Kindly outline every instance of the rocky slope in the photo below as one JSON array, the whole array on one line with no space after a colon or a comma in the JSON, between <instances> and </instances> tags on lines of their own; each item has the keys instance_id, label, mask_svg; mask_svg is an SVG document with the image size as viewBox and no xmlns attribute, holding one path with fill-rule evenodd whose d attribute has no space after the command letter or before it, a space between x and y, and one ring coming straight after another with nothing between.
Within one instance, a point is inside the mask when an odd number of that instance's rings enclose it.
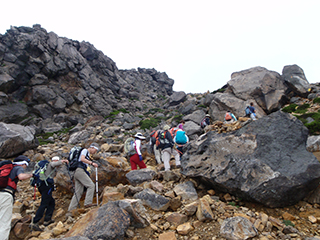
<instances>
[{"instance_id":1,"label":"rocky slope","mask_svg":"<svg viewBox=\"0 0 320 240\"><path fill-rule=\"evenodd\" d=\"M43 232L29 232L30 212L33 207L33 189L25 182L21 184L14 210L18 215L14 218L11 239L44 239L70 237L80 232L84 239L114 239L107 234L117 234L118 239L305 239L319 235L318 222L320 217L318 199L310 203L307 198L292 206L300 196L292 202L289 198L279 205L288 207L270 209L256 203L246 202L239 197L238 189L232 188L232 182L241 178L229 179L228 187L207 186L196 176L188 175L188 166L181 172L176 169L167 173L163 172L163 166L157 166L153 156L147 152L147 144L143 147L144 157L152 176L139 183L129 182L127 175L131 170L122 152L124 140L139 131L147 136L152 129L160 129L165 123L175 127L181 118L187 122L184 127L191 141L185 155L185 163L192 158L203 158L208 166L215 157L221 163L219 167L224 167L224 160L228 159L229 165L225 173L228 178L242 164L247 160L260 155L241 154L233 158L224 153L219 158L215 156L214 133L209 133L204 136L199 124L205 114L209 113L214 123L209 129L221 134L220 138L239 139L239 135L254 125L257 132L246 140L254 142L264 127L268 133L266 116L276 112L288 104L296 104L297 109L307 102L311 105L320 94L319 85L308 83L301 68L297 65L285 66L281 74L259 67L233 73L229 82L217 91L201 94L188 94L172 91L174 81L165 74L152 69L119 70L114 62L91 44L62 38L38 25L31 27L13 27L5 34L0 36L0 107L1 139L0 158L11 158L19 154L26 154L34 162L57 155L67 157L69 149L76 144L86 146L94 141L102 145L102 150L95 158L100 165L99 176L99 201L104 204L99 208L87 209L81 208L73 212L71 218L65 215L71 196L71 186L66 169L62 169L56 180L59 189L55 192L57 203L55 215L56 222L45 228ZM234 125L223 124L222 120L226 110L231 110L238 117L243 116L245 107L254 101L258 116L264 124L259 126L259 120L255 123L243 119ZM299 122L298 133L289 134L299 148L304 148L308 132ZM307 157L316 168L310 154L303 151L300 155L288 150L286 157L300 164ZM297 124L297 119L280 124L281 131L271 128L273 134L282 133L278 141L286 141L283 131L290 130L289 126ZM304 170L296 167L290 171L288 182L299 175L297 180L304 180L303 176L295 173ZM259 182L259 171L251 171L248 175L252 183ZM279 154L270 168L263 165L270 172L277 172L277 161L283 160ZM141 203L138 199L150 198L162 199L163 203L151 201ZM208 169L201 169L201 163L197 168L200 176L208 176ZM113 209L123 221L121 227L116 217L109 215ZM317 116L308 117L309 122L318 122ZM203 138L212 143L200 146ZM290 163L282 163L281 168L285 169ZM142 172L136 171L139 177L145 176ZM310 178L317 179L316 174L312 173ZM191 192L183 193L190 186ZM35 204L39 206L39 194ZM266 147L260 154L269 151ZM130 209L123 210L124 205ZM237 134L231 133L238 129ZM107 226L114 227L112 231ZM297 137L301 133L301 140ZM242 226L242 230L235 227Z\"/></svg>"}]
</instances>

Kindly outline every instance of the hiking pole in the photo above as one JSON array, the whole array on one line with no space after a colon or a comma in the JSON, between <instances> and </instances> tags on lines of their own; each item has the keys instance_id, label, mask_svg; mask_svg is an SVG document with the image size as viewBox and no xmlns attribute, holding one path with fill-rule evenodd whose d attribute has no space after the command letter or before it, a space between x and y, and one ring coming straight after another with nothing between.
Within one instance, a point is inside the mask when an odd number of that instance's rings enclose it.
<instances>
[{"instance_id":1,"label":"hiking pole","mask_svg":"<svg viewBox=\"0 0 320 240\"><path fill-rule=\"evenodd\" d=\"M36 193L36 185L35 183L34 188L33 200L32 215L31 226L31 230L33 230L33 226L35 214L35 207Z\"/></svg>"},{"instance_id":2,"label":"hiking pole","mask_svg":"<svg viewBox=\"0 0 320 240\"><path fill-rule=\"evenodd\" d=\"M78 204L79 209L80 208L80 204L76 193L75 188L73 181L73 180L70 173L68 164L66 162L67 171L70 178L70 179L74 193Z\"/></svg>"},{"instance_id":3,"label":"hiking pole","mask_svg":"<svg viewBox=\"0 0 320 240\"><path fill-rule=\"evenodd\" d=\"M96 195L97 207L98 205L98 172L97 167L95 168L96 174Z\"/></svg>"}]
</instances>

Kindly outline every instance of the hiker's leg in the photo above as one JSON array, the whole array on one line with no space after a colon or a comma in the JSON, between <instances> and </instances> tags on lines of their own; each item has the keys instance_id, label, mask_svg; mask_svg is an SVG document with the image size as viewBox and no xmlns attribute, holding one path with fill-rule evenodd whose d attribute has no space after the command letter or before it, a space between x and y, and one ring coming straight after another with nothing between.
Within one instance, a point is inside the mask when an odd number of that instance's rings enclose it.
<instances>
[{"instance_id":1,"label":"hiker's leg","mask_svg":"<svg viewBox=\"0 0 320 240\"><path fill-rule=\"evenodd\" d=\"M177 150L180 156L180 159L183 154L183 146L179 146L178 148L177 146Z\"/></svg>"},{"instance_id":2,"label":"hiker's leg","mask_svg":"<svg viewBox=\"0 0 320 240\"><path fill-rule=\"evenodd\" d=\"M157 148L156 144L154 144L154 150L155 158L158 164L161 164L162 163L161 160L160 150L158 149Z\"/></svg>"},{"instance_id":3,"label":"hiker's leg","mask_svg":"<svg viewBox=\"0 0 320 240\"><path fill-rule=\"evenodd\" d=\"M138 154L135 154L130 157L131 170L137 170L137 163L136 165L137 159L139 162L139 159Z\"/></svg>"},{"instance_id":4,"label":"hiker's leg","mask_svg":"<svg viewBox=\"0 0 320 240\"><path fill-rule=\"evenodd\" d=\"M253 113L251 113L250 116L252 120L256 120L255 114Z\"/></svg>"},{"instance_id":5,"label":"hiker's leg","mask_svg":"<svg viewBox=\"0 0 320 240\"><path fill-rule=\"evenodd\" d=\"M176 150L172 148L172 155L173 155L175 159L175 163L177 167L178 166L181 165L180 160L180 155L177 150Z\"/></svg>"},{"instance_id":6,"label":"hiker's leg","mask_svg":"<svg viewBox=\"0 0 320 240\"><path fill-rule=\"evenodd\" d=\"M38 189L41 195L41 202L39 207L35 215L35 217L33 221L33 223L38 223L41 219L43 217L44 213L48 206L50 201L50 198L48 192L50 188L51 187L46 186L46 185L44 182Z\"/></svg>"},{"instance_id":7,"label":"hiker's leg","mask_svg":"<svg viewBox=\"0 0 320 240\"><path fill-rule=\"evenodd\" d=\"M79 176L84 173L83 169L79 168L78 167L75 171L74 177L75 183L75 187L74 191L75 191L70 203L68 210L69 211L70 211L77 208L78 204L78 201L80 201L80 199L83 193L84 189L83 185L81 183L78 179ZM83 171L80 171L81 170Z\"/></svg>"},{"instance_id":8,"label":"hiker's leg","mask_svg":"<svg viewBox=\"0 0 320 240\"><path fill-rule=\"evenodd\" d=\"M93 204L92 203L92 202L95 190L95 185L92 181L90 177L88 175L84 170L80 168L80 171L83 173L79 176L78 180L82 185L83 186L87 188L86 193L84 204L85 205Z\"/></svg>"},{"instance_id":9,"label":"hiker's leg","mask_svg":"<svg viewBox=\"0 0 320 240\"><path fill-rule=\"evenodd\" d=\"M139 161L137 163L140 169L146 168L147 167L143 160L141 161L140 162L140 158Z\"/></svg>"},{"instance_id":10,"label":"hiker's leg","mask_svg":"<svg viewBox=\"0 0 320 240\"><path fill-rule=\"evenodd\" d=\"M2 238L0 239L8 239L9 237L10 232L11 228L11 223L13 204L13 198L11 194L6 192L0 192L0 235Z\"/></svg>"},{"instance_id":11,"label":"hiker's leg","mask_svg":"<svg viewBox=\"0 0 320 240\"><path fill-rule=\"evenodd\" d=\"M171 148L165 148L167 149L163 149L161 153L162 153L162 160L164 163L165 171L171 170L170 169L170 163L169 163L171 155Z\"/></svg>"},{"instance_id":12,"label":"hiker's leg","mask_svg":"<svg viewBox=\"0 0 320 240\"><path fill-rule=\"evenodd\" d=\"M51 188L52 189L48 191L50 191L48 195L49 197L48 203L49 201L49 203L47 207L46 213L44 219L44 221L48 221L47 222L51 220L52 218L53 213L55 208L55 200L52 196L52 192L54 187L52 184Z\"/></svg>"}]
</instances>

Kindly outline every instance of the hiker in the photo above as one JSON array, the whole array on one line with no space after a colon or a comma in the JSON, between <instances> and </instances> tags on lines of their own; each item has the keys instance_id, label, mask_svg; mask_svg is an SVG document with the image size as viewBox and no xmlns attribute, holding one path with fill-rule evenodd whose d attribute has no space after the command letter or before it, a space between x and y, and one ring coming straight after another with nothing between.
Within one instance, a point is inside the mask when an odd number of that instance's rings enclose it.
<instances>
[{"instance_id":1,"label":"hiker","mask_svg":"<svg viewBox=\"0 0 320 240\"><path fill-rule=\"evenodd\" d=\"M164 132L165 130L165 134L164 138L168 141L161 147L162 160L164 163L165 171L171 170L170 169L170 160L172 154L175 158L175 163L177 168L181 168L180 160L180 156L178 152L174 148L174 142L172 138L171 134L169 131L170 127L169 125L165 125L163 128Z\"/></svg>"},{"instance_id":2,"label":"hiker","mask_svg":"<svg viewBox=\"0 0 320 240\"><path fill-rule=\"evenodd\" d=\"M207 126L211 124L211 118L209 114L206 114L204 118L202 120L200 125L203 130L206 126Z\"/></svg>"},{"instance_id":3,"label":"hiker","mask_svg":"<svg viewBox=\"0 0 320 240\"><path fill-rule=\"evenodd\" d=\"M13 164L13 168L10 173L9 176L7 187L0 189L0 239L7 240L9 237L11 226L12 213L14 200L14 196L17 186L18 180L26 180L32 177L32 173L24 173L24 171L27 167L29 165L30 159L23 155L21 155L14 159Z\"/></svg>"},{"instance_id":4,"label":"hiker","mask_svg":"<svg viewBox=\"0 0 320 240\"><path fill-rule=\"evenodd\" d=\"M250 116L252 120L256 120L256 111L254 107L254 103L252 102L251 102L249 107L250 111Z\"/></svg>"},{"instance_id":5,"label":"hiker","mask_svg":"<svg viewBox=\"0 0 320 240\"><path fill-rule=\"evenodd\" d=\"M185 129L183 128L185 123L185 121L183 120L181 120L177 128L183 130Z\"/></svg>"},{"instance_id":6,"label":"hiker","mask_svg":"<svg viewBox=\"0 0 320 240\"><path fill-rule=\"evenodd\" d=\"M156 137L159 132L159 130L155 130L150 133L150 141L149 143L152 150L155 156L156 162L159 164L163 163L161 161L161 154L160 149L157 148L156 143Z\"/></svg>"},{"instance_id":7,"label":"hiker","mask_svg":"<svg viewBox=\"0 0 320 240\"><path fill-rule=\"evenodd\" d=\"M224 119L225 123L232 123L237 121L237 119L234 115L230 110L228 110L225 115Z\"/></svg>"},{"instance_id":8,"label":"hiker","mask_svg":"<svg viewBox=\"0 0 320 240\"><path fill-rule=\"evenodd\" d=\"M30 228L36 231L42 231L39 226L39 222L42 218L45 212L45 215L43 225L47 226L55 221L52 218L55 206L55 200L52 196L52 192L54 191L54 180L53 180L56 174L57 169L56 168L60 166L64 163L68 164L69 162L68 160L64 159L60 160L60 159L57 155L50 160L52 161L48 164L44 173L45 177L46 177L46 181L41 181L40 187L39 185L38 188L39 193L40 191L41 197L41 202L33 220L33 222L30 226Z\"/></svg>"},{"instance_id":9,"label":"hiker","mask_svg":"<svg viewBox=\"0 0 320 240\"><path fill-rule=\"evenodd\" d=\"M91 165L96 168L98 167L98 164L93 162L91 159L91 156L99 151L99 145L96 143L92 143L89 147L88 149L84 149L82 150L78 160L79 164L75 171L74 175L75 187L75 192L71 200L68 210L69 212L74 209L76 209L79 204L78 201L81 197L83 193L84 189L84 187L87 189L84 203L84 207L86 208L94 206L98 206L97 205L92 203L95 190L95 185L91 179L90 176L90 172L89 174L90 169L89 165Z\"/></svg>"},{"instance_id":10,"label":"hiker","mask_svg":"<svg viewBox=\"0 0 320 240\"><path fill-rule=\"evenodd\" d=\"M189 140L189 139L185 132L186 131L184 131L180 129L176 132L175 138L174 136L174 141L177 147L177 150L180 156L180 158L183 154L183 146L190 141Z\"/></svg>"},{"instance_id":11,"label":"hiker","mask_svg":"<svg viewBox=\"0 0 320 240\"><path fill-rule=\"evenodd\" d=\"M138 165L140 169L146 168L146 166L143 160L141 153L141 141L145 139L145 137L140 133L136 133L138 134L134 135L135 140L134 143L136 153L134 155L130 156L130 162L132 171L133 170L137 170L137 165Z\"/></svg>"}]
</instances>

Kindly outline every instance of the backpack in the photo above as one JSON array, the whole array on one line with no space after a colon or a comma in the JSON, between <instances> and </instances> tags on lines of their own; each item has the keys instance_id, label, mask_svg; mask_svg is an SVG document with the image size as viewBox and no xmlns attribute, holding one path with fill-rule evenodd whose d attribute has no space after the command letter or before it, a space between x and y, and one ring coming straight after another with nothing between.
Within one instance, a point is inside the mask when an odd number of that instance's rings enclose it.
<instances>
[{"instance_id":1,"label":"backpack","mask_svg":"<svg viewBox=\"0 0 320 240\"><path fill-rule=\"evenodd\" d=\"M167 131L159 131L159 132L156 138L156 144L158 148L163 148L165 145L170 143L168 139L167 140L166 135Z\"/></svg>"},{"instance_id":2,"label":"backpack","mask_svg":"<svg viewBox=\"0 0 320 240\"><path fill-rule=\"evenodd\" d=\"M175 142L178 144L183 144L187 143L187 137L185 133L185 131L177 131L175 138Z\"/></svg>"},{"instance_id":3,"label":"backpack","mask_svg":"<svg viewBox=\"0 0 320 240\"><path fill-rule=\"evenodd\" d=\"M9 176L10 173L13 168L13 165L11 161L7 160L0 162L0 188L4 188L8 186Z\"/></svg>"},{"instance_id":4,"label":"backpack","mask_svg":"<svg viewBox=\"0 0 320 240\"><path fill-rule=\"evenodd\" d=\"M225 120L227 120L227 121L232 119L231 115L228 111L225 116Z\"/></svg>"},{"instance_id":5,"label":"backpack","mask_svg":"<svg viewBox=\"0 0 320 240\"><path fill-rule=\"evenodd\" d=\"M152 147L155 143L156 145L156 138L158 134L158 130L154 130L149 134L151 143Z\"/></svg>"},{"instance_id":6,"label":"backpack","mask_svg":"<svg viewBox=\"0 0 320 240\"><path fill-rule=\"evenodd\" d=\"M179 129L179 128L174 127L169 130L169 131L173 139L175 137L177 132Z\"/></svg>"},{"instance_id":7,"label":"backpack","mask_svg":"<svg viewBox=\"0 0 320 240\"><path fill-rule=\"evenodd\" d=\"M75 171L79 166L79 160L78 162L81 152L84 148L83 148L79 146L75 146L70 150L68 158L69 163L68 168L69 171Z\"/></svg>"},{"instance_id":8,"label":"backpack","mask_svg":"<svg viewBox=\"0 0 320 240\"><path fill-rule=\"evenodd\" d=\"M30 185L39 187L44 183L48 186L49 184L53 184L54 182L53 178L50 177L51 175L55 170L55 169L51 172L50 172L48 176L45 176L45 172L49 163L49 161L47 160L44 160L37 162L32 173L34 177L30 178Z\"/></svg>"},{"instance_id":9,"label":"backpack","mask_svg":"<svg viewBox=\"0 0 320 240\"><path fill-rule=\"evenodd\" d=\"M247 106L245 110L245 112L246 116L250 116L251 113L250 106Z\"/></svg>"},{"instance_id":10,"label":"backpack","mask_svg":"<svg viewBox=\"0 0 320 240\"><path fill-rule=\"evenodd\" d=\"M205 128L207 126L206 119L205 117L201 122L200 126L202 127L200 128Z\"/></svg>"},{"instance_id":11,"label":"backpack","mask_svg":"<svg viewBox=\"0 0 320 240\"><path fill-rule=\"evenodd\" d=\"M131 156L135 154L136 154L135 145L135 139L133 137L129 137L128 140L127 138L124 144L124 151L127 155Z\"/></svg>"}]
</instances>

